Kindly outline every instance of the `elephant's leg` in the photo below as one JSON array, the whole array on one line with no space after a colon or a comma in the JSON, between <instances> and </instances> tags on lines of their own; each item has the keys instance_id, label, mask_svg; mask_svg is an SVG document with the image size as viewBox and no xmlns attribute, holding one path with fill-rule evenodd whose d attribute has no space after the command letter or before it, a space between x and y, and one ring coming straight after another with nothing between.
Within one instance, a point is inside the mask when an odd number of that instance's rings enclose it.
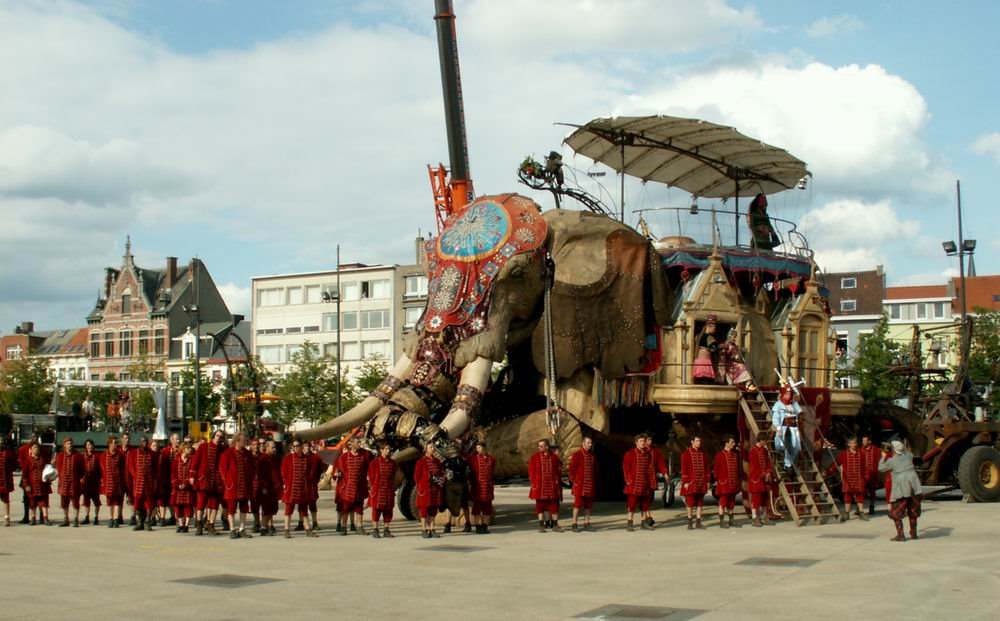
<instances>
[{"instance_id":1,"label":"elephant's leg","mask_svg":"<svg viewBox=\"0 0 1000 621\"><path fill-rule=\"evenodd\" d=\"M544 409L527 415L499 423L487 429L485 438L490 451L496 459L495 475L500 478L528 475L528 460L536 450L537 442L542 439L553 440ZM555 437L555 443L565 464L567 455L579 448L584 432L588 430L582 427L572 417L564 417Z\"/></svg>"}]
</instances>

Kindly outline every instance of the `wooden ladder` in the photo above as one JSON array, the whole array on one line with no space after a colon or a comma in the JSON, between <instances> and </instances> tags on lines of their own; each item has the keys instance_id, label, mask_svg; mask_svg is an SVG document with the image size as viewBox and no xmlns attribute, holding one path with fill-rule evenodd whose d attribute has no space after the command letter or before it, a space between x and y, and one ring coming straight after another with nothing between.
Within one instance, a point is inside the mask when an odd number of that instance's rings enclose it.
<instances>
[{"instance_id":1,"label":"wooden ladder","mask_svg":"<svg viewBox=\"0 0 1000 621\"><path fill-rule=\"evenodd\" d=\"M839 522L841 518L841 510L835 501L812 454L811 442L800 451L795 467L795 472L792 477L786 476L778 466L784 461L784 453L775 449L773 441L768 441L768 447L771 458L773 473L778 483L779 494L797 526L801 526L809 520L816 524L825 523L832 520ZM759 432L768 430L771 426L771 403L767 397L775 398L778 394L772 391L766 393L758 389L755 393L740 392L739 405L744 415L748 429L755 439Z\"/></svg>"}]
</instances>

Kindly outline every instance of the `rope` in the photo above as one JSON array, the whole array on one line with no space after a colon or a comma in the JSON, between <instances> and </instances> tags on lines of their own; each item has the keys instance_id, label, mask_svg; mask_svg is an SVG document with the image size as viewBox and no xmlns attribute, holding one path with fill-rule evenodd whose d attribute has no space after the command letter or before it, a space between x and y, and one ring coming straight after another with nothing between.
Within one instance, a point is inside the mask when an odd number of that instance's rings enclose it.
<instances>
[{"instance_id":1,"label":"rope","mask_svg":"<svg viewBox=\"0 0 1000 621\"><path fill-rule=\"evenodd\" d=\"M552 327L551 292L554 273L554 266L551 257L546 255L546 268L543 318L544 326L546 373L548 379L546 394L546 410L547 422L554 442L556 439L556 434L560 424L559 409L556 404L556 369Z\"/></svg>"}]
</instances>

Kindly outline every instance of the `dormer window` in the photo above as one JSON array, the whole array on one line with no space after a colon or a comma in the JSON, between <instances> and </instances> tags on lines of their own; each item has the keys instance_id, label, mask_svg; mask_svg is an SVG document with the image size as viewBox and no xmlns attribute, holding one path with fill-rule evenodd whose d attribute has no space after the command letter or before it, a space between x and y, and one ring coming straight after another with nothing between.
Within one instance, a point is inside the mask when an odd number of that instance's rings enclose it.
<instances>
[{"instance_id":1,"label":"dormer window","mask_svg":"<svg viewBox=\"0 0 1000 621\"><path fill-rule=\"evenodd\" d=\"M122 293L121 304L121 315L131 315L131 293L129 289L127 289Z\"/></svg>"}]
</instances>

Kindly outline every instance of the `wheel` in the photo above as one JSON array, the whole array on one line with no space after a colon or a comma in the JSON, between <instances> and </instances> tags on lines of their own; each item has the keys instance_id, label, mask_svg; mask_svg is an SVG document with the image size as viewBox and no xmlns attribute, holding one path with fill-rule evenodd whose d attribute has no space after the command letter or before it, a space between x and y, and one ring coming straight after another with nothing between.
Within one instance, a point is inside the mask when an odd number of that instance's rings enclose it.
<instances>
[{"instance_id":1,"label":"wheel","mask_svg":"<svg viewBox=\"0 0 1000 621\"><path fill-rule=\"evenodd\" d=\"M662 495L663 508L671 508L675 502L675 493L676 479L671 479L666 481Z\"/></svg>"},{"instance_id":2,"label":"wheel","mask_svg":"<svg viewBox=\"0 0 1000 621\"><path fill-rule=\"evenodd\" d=\"M1000 501L1000 452L991 446L973 446L963 453L958 465L958 477L960 486L963 493L968 495L978 502L995 502Z\"/></svg>"},{"instance_id":3,"label":"wheel","mask_svg":"<svg viewBox=\"0 0 1000 621\"><path fill-rule=\"evenodd\" d=\"M416 488L414 483L409 480L405 480L398 493L397 504L401 515L407 520L412 521L417 519L419 512L416 506Z\"/></svg>"}]
</instances>

